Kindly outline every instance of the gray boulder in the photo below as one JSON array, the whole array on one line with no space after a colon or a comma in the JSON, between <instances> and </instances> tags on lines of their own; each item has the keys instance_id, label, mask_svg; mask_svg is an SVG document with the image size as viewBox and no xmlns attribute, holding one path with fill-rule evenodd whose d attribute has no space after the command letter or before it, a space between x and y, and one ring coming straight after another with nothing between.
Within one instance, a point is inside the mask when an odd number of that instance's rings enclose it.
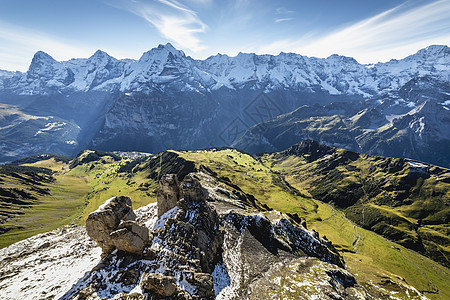
<instances>
[{"instance_id":1,"label":"gray boulder","mask_svg":"<svg viewBox=\"0 0 450 300\"><path fill-rule=\"evenodd\" d=\"M138 224L134 221L122 221L119 225L118 229L112 232L111 232L110 236L112 240L113 245L119 250L138 255L143 253L144 247L148 244L149 240L149 230L145 227Z\"/></svg>"},{"instance_id":2,"label":"gray boulder","mask_svg":"<svg viewBox=\"0 0 450 300\"><path fill-rule=\"evenodd\" d=\"M120 196L106 200L96 211L91 213L86 221L86 228L88 235L103 249L103 254L107 254L116 249L124 251L133 254L142 254L143 250L149 239L149 230L145 227L140 225L135 222L136 216L132 208L130 197Z\"/></svg>"}]
</instances>

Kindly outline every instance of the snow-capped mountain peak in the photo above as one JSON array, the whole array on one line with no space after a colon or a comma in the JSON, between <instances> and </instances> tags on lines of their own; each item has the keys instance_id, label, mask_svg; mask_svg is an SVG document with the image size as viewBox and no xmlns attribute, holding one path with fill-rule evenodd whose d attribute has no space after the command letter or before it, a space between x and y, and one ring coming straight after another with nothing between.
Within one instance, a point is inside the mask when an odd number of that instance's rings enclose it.
<instances>
[{"instance_id":1,"label":"snow-capped mountain peak","mask_svg":"<svg viewBox=\"0 0 450 300\"><path fill-rule=\"evenodd\" d=\"M52 68L55 69L61 69L61 63L58 62L52 57L48 54L42 51L38 51L34 55L27 73L30 75L41 75L47 71L51 70Z\"/></svg>"},{"instance_id":2,"label":"snow-capped mountain peak","mask_svg":"<svg viewBox=\"0 0 450 300\"><path fill-rule=\"evenodd\" d=\"M94 64L98 64L98 62L104 62L109 60L113 60L118 61L107 53L101 50L97 50L92 56L88 58L89 61Z\"/></svg>"},{"instance_id":3,"label":"snow-capped mountain peak","mask_svg":"<svg viewBox=\"0 0 450 300\"><path fill-rule=\"evenodd\" d=\"M195 90L200 87L213 90L224 86L231 89L235 89L245 85L268 91L283 89L310 92L319 90L326 94L365 97L385 94L398 89L416 76L432 76L446 82L450 79L450 47L434 45L423 49L401 60L392 60L386 63L379 63L370 67L360 64L353 58L334 54L325 59L323 58L308 57L293 53L281 53L277 55L257 55L253 53L240 53L234 57L219 54L203 60L195 60L185 55L183 51L176 49L171 43L156 47L144 53L138 61L126 60L118 60L110 56L105 51L98 50L89 59L72 59L66 62L58 62L49 55L41 51L36 53L28 71L21 80L18 74L18 80L8 80L8 84L3 86L19 94L63 92L67 89L71 91L84 91L92 89L109 92L119 90L126 92L133 90L147 90L156 85L166 85L181 81L188 90ZM30 78L35 81L31 91L29 83Z\"/></svg>"},{"instance_id":4,"label":"snow-capped mountain peak","mask_svg":"<svg viewBox=\"0 0 450 300\"><path fill-rule=\"evenodd\" d=\"M33 66L33 63L42 62L56 62L53 57L46 53L47 52L42 51L38 51L34 54L33 58L32 63Z\"/></svg>"},{"instance_id":5,"label":"snow-capped mountain peak","mask_svg":"<svg viewBox=\"0 0 450 300\"><path fill-rule=\"evenodd\" d=\"M168 51L174 55L176 56L180 56L185 57L185 53L181 50L176 49L171 43L166 43L166 45L162 45L161 43L158 47L160 49L164 49Z\"/></svg>"},{"instance_id":6,"label":"snow-capped mountain peak","mask_svg":"<svg viewBox=\"0 0 450 300\"><path fill-rule=\"evenodd\" d=\"M445 45L431 45L427 47L418 51L415 55L421 55L429 57L427 58L431 58L444 57L450 55L450 47L449 47Z\"/></svg>"},{"instance_id":7,"label":"snow-capped mountain peak","mask_svg":"<svg viewBox=\"0 0 450 300\"><path fill-rule=\"evenodd\" d=\"M71 84L74 80L74 76L73 72L61 63L52 58L50 55L42 51L38 51L34 56L27 72L23 75L24 77L20 78L19 84L20 94L46 94L53 90L59 90Z\"/></svg>"},{"instance_id":8,"label":"snow-capped mountain peak","mask_svg":"<svg viewBox=\"0 0 450 300\"><path fill-rule=\"evenodd\" d=\"M184 52L180 50L175 49L172 44L168 43L165 45L160 44L158 47L153 48L149 51L145 52L139 60L141 62L156 61L154 60L166 61L168 57L184 58L185 56Z\"/></svg>"}]
</instances>

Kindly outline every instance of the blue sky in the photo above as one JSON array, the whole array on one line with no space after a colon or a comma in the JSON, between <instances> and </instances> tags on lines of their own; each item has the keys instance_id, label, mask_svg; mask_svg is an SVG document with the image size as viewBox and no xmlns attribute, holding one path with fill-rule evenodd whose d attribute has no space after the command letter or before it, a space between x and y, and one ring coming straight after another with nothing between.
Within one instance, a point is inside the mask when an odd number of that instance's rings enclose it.
<instances>
[{"instance_id":1,"label":"blue sky","mask_svg":"<svg viewBox=\"0 0 450 300\"><path fill-rule=\"evenodd\" d=\"M26 71L34 53L41 49L58 60L65 60L75 57L90 57L98 48L117 58L138 58L146 51L160 44L169 42L192 57L201 59L220 53L233 56L240 52L254 52L260 54L277 54L282 51L299 53L306 56L327 57L333 53L355 57L360 63L374 63L395 58L402 58L432 44L450 45L450 0L339 0L230 0L226 1L210 0L34 0L0 0L0 69Z\"/></svg>"}]
</instances>

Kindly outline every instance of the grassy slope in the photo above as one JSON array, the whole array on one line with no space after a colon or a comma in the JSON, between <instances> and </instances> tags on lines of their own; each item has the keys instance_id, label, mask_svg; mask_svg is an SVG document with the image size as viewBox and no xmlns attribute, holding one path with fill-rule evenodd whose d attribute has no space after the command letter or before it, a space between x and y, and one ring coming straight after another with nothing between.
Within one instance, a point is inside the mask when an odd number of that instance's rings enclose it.
<instances>
[{"instance_id":1,"label":"grassy slope","mask_svg":"<svg viewBox=\"0 0 450 300\"><path fill-rule=\"evenodd\" d=\"M408 162L402 159L385 158L365 155L361 155L340 149L334 149L332 154L316 159L309 159L307 155L295 155L283 153L265 155L260 158L270 167L281 174L295 188L307 190L314 198L327 202L332 203L341 208L350 219L362 226L400 243L405 246L425 254L448 266L450 262L450 241L449 237L450 229L448 223L450 212L450 184L446 183L450 174L450 170L434 167L429 167L428 174L419 172L413 170Z\"/></svg>"},{"instance_id":2,"label":"grassy slope","mask_svg":"<svg viewBox=\"0 0 450 300\"><path fill-rule=\"evenodd\" d=\"M128 162L127 160L116 161L109 156L105 156L98 160L85 163L70 169L68 162L56 161L52 158L25 164L22 166L40 167L52 169L55 182L43 183L42 188L48 189L49 195L40 195L34 191L29 192L36 198L31 205L24 205L17 207L23 214L14 217L1 225L11 229L0 236L0 247L4 247L28 237L55 229L63 225L84 223L89 213L93 211L106 200L113 196L124 195L128 196L132 199L133 207L137 208L152 202L156 201L157 183L153 180L148 180L145 170L135 174L121 173L116 173L120 166ZM29 191L30 185L12 176L3 176L0 186L6 188L15 187Z\"/></svg>"},{"instance_id":3,"label":"grassy slope","mask_svg":"<svg viewBox=\"0 0 450 300\"><path fill-rule=\"evenodd\" d=\"M83 224L90 212L95 210L106 200L114 196L124 195L131 198L135 209L150 203L156 201L157 183L148 179L145 171L130 175L127 173L118 173L119 168L128 161L114 162L111 158L107 157L99 161L91 162L78 166L66 174L85 178L90 183L91 192L86 195L86 204L80 217L75 223Z\"/></svg>"},{"instance_id":4,"label":"grassy slope","mask_svg":"<svg viewBox=\"0 0 450 300\"><path fill-rule=\"evenodd\" d=\"M220 177L227 177L234 184L238 185L244 192L252 194L262 203L283 212L296 213L302 218L306 219L309 227L317 230L321 235L325 235L345 257L348 266L352 273L357 274L359 282L371 288L371 281L388 289L392 288L390 281L406 282L421 291L430 292L427 296L433 299L448 299L450 295L450 288L448 284L450 277L449 270L435 262L388 240L372 232L356 226L341 213L328 204L309 198L309 185L293 180L295 174L285 174L285 180L296 189L296 195L292 194L294 190L287 185L281 184L283 176L279 177L275 172L288 168L296 168L305 164L305 159L292 156L274 163L273 158L263 157L259 159L235 150L228 149L219 151L202 151L176 152L186 159L195 161L197 166L204 165L216 173ZM402 295L400 291L397 297L407 299L406 295ZM439 294L433 294L438 290Z\"/></svg>"},{"instance_id":5,"label":"grassy slope","mask_svg":"<svg viewBox=\"0 0 450 300\"><path fill-rule=\"evenodd\" d=\"M73 224L84 224L90 212L94 211L106 200L114 196L124 195L130 197L135 209L156 201L159 176L165 173L177 173L181 178L193 171L193 163L187 163L176 154L172 152L163 152L156 156L134 161L100 151L84 150L72 161L48 158L48 155L36 156L21 160L23 164L11 166L15 168L21 168L25 166L46 168L54 172L51 176L55 179L53 182L43 183L42 188L48 189L48 195L40 195L32 191L33 184L19 180L13 176L0 174L0 187L9 188L17 187L30 193L35 199L29 200L27 204L15 205L0 202L2 209L6 208L9 212L15 209L23 214L11 218L0 226L10 228L6 233L0 235L0 247L4 247L33 235L49 231L64 225ZM28 175L20 174L26 179Z\"/></svg>"},{"instance_id":6,"label":"grassy slope","mask_svg":"<svg viewBox=\"0 0 450 300\"><path fill-rule=\"evenodd\" d=\"M263 203L274 209L285 212L301 215L316 216L317 205L311 200L306 197L300 195L293 195L291 190L282 182L279 176L250 155L231 149L217 151L208 151L204 150L184 152L175 152L187 160L195 161L198 169L200 169L200 165L206 166L222 177L226 177L233 183L239 186L245 193L253 195L258 199L264 199Z\"/></svg>"},{"instance_id":7,"label":"grassy slope","mask_svg":"<svg viewBox=\"0 0 450 300\"><path fill-rule=\"evenodd\" d=\"M33 196L37 198L29 208L25 207L19 209L24 213L10 219L5 223L1 225L11 229L0 237L0 247L4 247L18 241L34 235L52 230L64 225L69 224L76 218L80 211L81 206L84 201L84 196L91 190L84 178L65 174L64 164L50 159L36 164L38 166L42 166L49 167L58 172L53 175L55 181L42 184L41 188L48 189L48 195L42 195L32 191ZM10 188L14 187L26 190L30 188L29 184L12 176L3 176L4 180L1 185L5 188Z\"/></svg>"},{"instance_id":8,"label":"grassy slope","mask_svg":"<svg viewBox=\"0 0 450 300\"><path fill-rule=\"evenodd\" d=\"M426 294L428 297L438 299L448 299L450 296L450 289L448 283L450 279L450 273L448 269L425 257L402 246L385 239L378 235L355 225L340 213L334 210L328 204L320 203L318 207L318 215L324 220L320 221L312 220L308 223L310 227L316 230L321 234L325 234L342 253L349 268L352 273L357 274L358 281L368 283L371 281L380 285L387 285L390 283L385 279L405 281L420 291L436 292L438 289L440 294Z\"/></svg>"}]
</instances>

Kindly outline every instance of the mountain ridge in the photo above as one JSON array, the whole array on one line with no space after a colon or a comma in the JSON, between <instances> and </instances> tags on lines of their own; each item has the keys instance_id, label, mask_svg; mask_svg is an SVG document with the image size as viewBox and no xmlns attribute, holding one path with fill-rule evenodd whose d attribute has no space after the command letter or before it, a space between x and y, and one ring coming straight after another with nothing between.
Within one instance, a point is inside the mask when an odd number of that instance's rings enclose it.
<instances>
[{"instance_id":1,"label":"mountain ridge","mask_svg":"<svg viewBox=\"0 0 450 300\"><path fill-rule=\"evenodd\" d=\"M340 105L327 105L303 106L294 111L252 126L238 139L233 142L232 147L244 149L252 153L262 152L281 151L303 139L313 139L332 146L336 146L358 152L385 156L409 158L436 164L446 167L450 167L450 160L445 149L450 147L450 109L445 101L440 103L435 100L427 99L419 101L413 105L407 104L403 113L399 113L393 116L388 116L384 111L383 103L372 104L368 103L354 104L354 108L336 109Z\"/></svg>"},{"instance_id":2,"label":"mountain ridge","mask_svg":"<svg viewBox=\"0 0 450 300\"><path fill-rule=\"evenodd\" d=\"M299 84L311 88L317 86L331 94L351 93L366 96L380 94L375 92L375 87L388 91L393 88L398 88L402 82L390 81L389 76L408 77L412 78L411 74L424 76L431 73L431 69L446 81L450 78L448 71L450 48L444 45L432 45L400 60L391 60L385 63L377 63L369 66L358 63L355 59L335 54L325 58L308 57L293 53L281 53L277 55L259 55L252 53L240 53L234 57L221 54L214 55L202 60L197 60L185 56L183 51L176 49L169 43L154 48L146 52L137 60L124 59L118 60L100 50L87 59L74 59L58 62L49 55L41 51L36 53L27 72L12 76L21 77L25 74L33 73L36 64L45 62L56 70L62 72L66 69L68 78L61 82L64 86L52 85L47 86L75 91L87 91L92 89L107 90L110 85L119 90L125 92L131 91L135 88L132 83L145 75L142 70L152 71L156 62L161 66L166 64L170 67L186 67L187 74L194 77L190 85L195 88L195 81L208 89L216 89L222 86L232 88L240 84L254 80L264 86L264 79L270 78L274 85L266 84L266 88L275 89L286 86ZM107 57L112 63L122 65L120 71L110 78L104 78L96 84L92 86L85 84L83 89L80 80L72 81L70 71L76 75L80 74L83 62L91 60L100 56ZM155 81L164 79L165 75L160 66L158 75L148 78ZM343 83L336 79L336 75L344 76ZM359 81L356 77L365 77L374 79ZM22 87L8 85L17 92ZM28 90L29 93L46 91L37 89ZM232 68L220 68L227 65L241 66ZM314 74L308 77L302 70ZM277 68L270 68L273 63L281 67ZM104 66L96 71L109 70ZM125 80L126 84L116 82L120 79ZM38 74L45 79L45 73ZM133 78L128 78L134 72ZM295 71L298 66L300 72ZM406 79L402 79L404 84Z\"/></svg>"}]
</instances>

